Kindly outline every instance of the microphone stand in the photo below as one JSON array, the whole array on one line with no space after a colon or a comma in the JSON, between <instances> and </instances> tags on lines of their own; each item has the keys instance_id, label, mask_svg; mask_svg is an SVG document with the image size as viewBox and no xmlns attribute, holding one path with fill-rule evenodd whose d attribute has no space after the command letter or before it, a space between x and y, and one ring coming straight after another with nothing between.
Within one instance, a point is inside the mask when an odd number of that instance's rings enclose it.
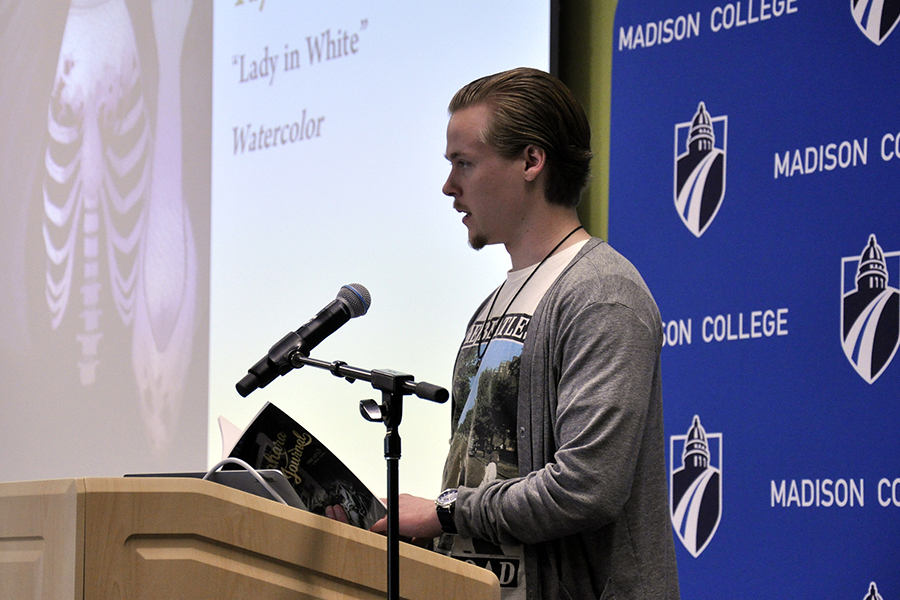
<instances>
[{"instance_id":1,"label":"microphone stand","mask_svg":"<svg viewBox=\"0 0 900 600\"><path fill-rule=\"evenodd\" d=\"M399 575L399 511L398 507L399 487L399 461L401 454L401 442L398 430L402 417L402 400L404 395L414 394L420 398L440 403L446 402L449 396L446 389L424 382L415 383L412 375L389 370L376 370L368 371L352 367L341 361L329 363L304 356L299 350L290 355L291 364L296 368L308 365L327 370L337 377L345 379L351 383L357 380L369 381L373 388L382 391L382 401L380 405L373 400L360 400L360 410L362 417L371 422L383 422L386 428L384 443L384 455L387 465L388 510L387 517L387 599L400 600Z\"/></svg>"}]
</instances>

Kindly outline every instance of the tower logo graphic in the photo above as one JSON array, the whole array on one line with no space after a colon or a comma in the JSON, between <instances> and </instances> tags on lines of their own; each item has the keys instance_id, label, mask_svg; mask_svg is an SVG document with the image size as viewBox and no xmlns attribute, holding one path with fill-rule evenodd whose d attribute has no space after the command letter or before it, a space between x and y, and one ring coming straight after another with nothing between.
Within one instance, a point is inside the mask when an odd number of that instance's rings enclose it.
<instances>
[{"instance_id":1,"label":"tower logo graphic","mask_svg":"<svg viewBox=\"0 0 900 600\"><path fill-rule=\"evenodd\" d=\"M722 507L722 433L708 434L700 423L699 417L695 415L687 434L670 436L670 509L673 526L684 547L696 558L703 552L713 538L721 519ZM681 456L681 467L675 469L675 456Z\"/></svg>"},{"instance_id":2,"label":"tower logo graphic","mask_svg":"<svg viewBox=\"0 0 900 600\"><path fill-rule=\"evenodd\" d=\"M712 222L721 207L725 192L727 129L727 116L711 118L704 103L700 102L692 121L675 124L674 193L676 210L687 228L697 237L701 236Z\"/></svg>"},{"instance_id":3,"label":"tower logo graphic","mask_svg":"<svg viewBox=\"0 0 900 600\"><path fill-rule=\"evenodd\" d=\"M884 372L896 353L900 339L900 290L889 285L891 272L895 281L900 280L900 252L884 253L873 233L861 255L842 258L841 338L845 355L860 376L871 385Z\"/></svg>"},{"instance_id":4,"label":"tower logo graphic","mask_svg":"<svg viewBox=\"0 0 900 600\"><path fill-rule=\"evenodd\" d=\"M882 596L878 592L878 590L875 582L873 580L870 585L868 594L865 596L864 600L883 600Z\"/></svg>"},{"instance_id":5,"label":"tower logo graphic","mask_svg":"<svg viewBox=\"0 0 900 600\"><path fill-rule=\"evenodd\" d=\"M851 0L851 10L854 20L864 35L877 45L881 45L884 40L891 34L900 19L900 0Z\"/></svg>"}]
</instances>

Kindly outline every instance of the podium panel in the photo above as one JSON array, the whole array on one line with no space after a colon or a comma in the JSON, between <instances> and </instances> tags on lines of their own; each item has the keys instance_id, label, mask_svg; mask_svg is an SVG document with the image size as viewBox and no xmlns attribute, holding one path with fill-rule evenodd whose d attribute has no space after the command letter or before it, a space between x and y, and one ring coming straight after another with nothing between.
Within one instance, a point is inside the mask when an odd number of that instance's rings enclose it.
<instances>
[{"instance_id":1,"label":"podium panel","mask_svg":"<svg viewBox=\"0 0 900 600\"><path fill-rule=\"evenodd\" d=\"M4 599L82 598L83 554L78 550L83 544L81 524L83 520L82 481L70 479L28 482L12 484L0 484L0 599Z\"/></svg>"},{"instance_id":2,"label":"podium panel","mask_svg":"<svg viewBox=\"0 0 900 600\"><path fill-rule=\"evenodd\" d=\"M386 597L386 539L382 536L219 485L195 479L161 478L93 478L72 480L0 484L0 581L16 581L10 586L0 583L0 600L27 598L125 599L162 598L219 599L263 597L269 599L373 599ZM499 583L492 572L416 547L400 544L400 596L411 600L440 598L499 599ZM19 514L27 515L41 526L15 527ZM55 520L47 518L49 505L56 500L60 510ZM46 557L57 557L54 570L48 570Z\"/></svg>"}]
</instances>

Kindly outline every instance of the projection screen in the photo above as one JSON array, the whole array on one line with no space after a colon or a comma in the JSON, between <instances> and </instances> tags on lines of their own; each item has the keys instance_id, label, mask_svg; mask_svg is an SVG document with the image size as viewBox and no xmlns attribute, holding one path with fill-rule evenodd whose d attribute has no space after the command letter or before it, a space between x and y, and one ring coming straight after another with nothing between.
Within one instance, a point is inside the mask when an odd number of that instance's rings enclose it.
<instances>
[{"instance_id":1,"label":"projection screen","mask_svg":"<svg viewBox=\"0 0 900 600\"><path fill-rule=\"evenodd\" d=\"M281 0L177 1L80 0L67 4L44 0L0 2L0 98L4 107L0 127L0 369L4 383L0 408L0 480L204 470L222 456L219 416L242 428L267 401L279 405L325 443L377 493L384 494L383 426L362 420L357 402L381 396L365 382L349 383L321 370L305 366L242 398L234 385L272 345L332 301L343 284L360 283L371 291L372 307L314 348L313 357L367 369L392 369L449 388L453 360L468 316L510 268L502 247L471 251L459 216L440 190L449 168L443 157L449 98L460 86L482 75L521 65L550 68L550 2L352 2L300 3ZM449 407L407 396L402 425L401 491L436 495L449 432Z\"/></svg>"}]
</instances>

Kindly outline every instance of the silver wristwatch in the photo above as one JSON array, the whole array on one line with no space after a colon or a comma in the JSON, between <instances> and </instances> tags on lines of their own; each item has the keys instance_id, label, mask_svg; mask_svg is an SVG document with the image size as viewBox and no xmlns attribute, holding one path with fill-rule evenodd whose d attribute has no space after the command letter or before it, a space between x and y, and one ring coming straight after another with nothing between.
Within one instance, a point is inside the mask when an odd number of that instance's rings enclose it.
<instances>
[{"instance_id":1,"label":"silver wristwatch","mask_svg":"<svg viewBox=\"0 0 900 600\"><path fill-rule=\"evenodd\" d=\"M457 534L458 531L453 520L458 490L455 488L450 488L442 492L435 501L437 515L443 531L449 534Z\"/></svg>"}]
</instances>

